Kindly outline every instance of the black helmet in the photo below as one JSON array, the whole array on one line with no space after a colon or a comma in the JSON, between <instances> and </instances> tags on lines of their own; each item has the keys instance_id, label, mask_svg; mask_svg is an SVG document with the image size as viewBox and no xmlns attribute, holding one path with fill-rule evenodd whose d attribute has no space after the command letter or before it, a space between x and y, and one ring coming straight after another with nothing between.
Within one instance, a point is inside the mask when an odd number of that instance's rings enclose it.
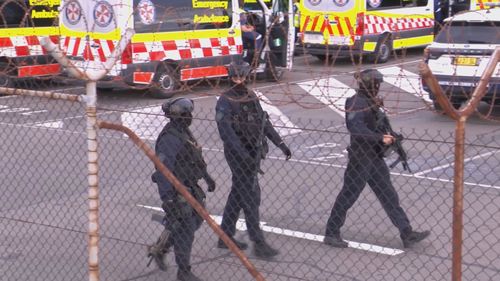
<instances>
[{"instance_id":1,"label":"black helmet","mask_svg":"<svg viewBox=\"0 0 500 281\"><path fill-rule=\"evenodd\" d=\"M234 77L239 78L243 78L247 76L250 73L251 69L250 65L247 62L243 61L233 61L235 62L231 62L227 68L228 70L228 77L230 78Z\"/></svg>"},{"instance_id":2,"label":"black helmet","mask_svg":"<svg viewBox=\"0 0 500 281\"><path fill-rule=\"evenodd\" d=\"M194 109L194 102L190 99L180 97L182 98L175 98L167 100L162 106L162 109L165 114L165 116L170 118L172 116L180 116L185 113L191 113Z\"/></svg>"},{"instance_id":3,"label":"black helmet","mask_svg":"<svg viewBox=\"0 0 500 281\"><path fill-rule=\"evenodd\" d=\"M383 75L378 70L374 69L367 69L358 73L358 72L354 74L354 76L358 82L360 88L371 89L375 84L379 84L384 81L383 80Z\"/></svg>"}]
</instances>

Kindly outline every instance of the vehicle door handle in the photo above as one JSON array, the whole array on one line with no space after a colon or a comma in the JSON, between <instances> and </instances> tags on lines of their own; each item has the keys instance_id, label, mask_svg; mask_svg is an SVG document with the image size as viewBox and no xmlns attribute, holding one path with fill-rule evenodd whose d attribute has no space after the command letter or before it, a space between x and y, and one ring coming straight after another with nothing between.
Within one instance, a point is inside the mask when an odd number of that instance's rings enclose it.
<instances>
[{"instance_id":1,"label":"vehicle door handle","mask_svg":"<svg viewBox=\"0 0 500 281\"><path fill-rule=\"evenodd\" d=\"M228 34L232 34L231 35L235 34L235 30L234 29L230 29L228 32Z\"/></svg>"}]
</instances>

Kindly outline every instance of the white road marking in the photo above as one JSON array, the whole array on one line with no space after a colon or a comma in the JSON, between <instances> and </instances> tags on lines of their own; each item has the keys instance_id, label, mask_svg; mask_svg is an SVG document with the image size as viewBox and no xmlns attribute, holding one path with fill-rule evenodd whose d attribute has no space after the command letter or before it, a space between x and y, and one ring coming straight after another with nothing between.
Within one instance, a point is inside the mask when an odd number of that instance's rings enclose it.
<instances>
[{"instance_id":1,"label":"white road marking","mask_svg":"<svg viewBox=\"0 0 500 281\"><path fill-rule=\"evenodd\" d=\"M32 111L23 113L20 114L23 115L27 116L35 114L48 112L48 110L40 110L36 111Z\"/></svg>"},{"instance_id":2,"label":"white road marking","mask_svg":"<svg viewBox=\"0 0 500 281\"><path fill-rule=\"evenodd\" d=\"M260 222L260 226L262 230L266 232L289 237L303 239L318 242L323 242L324 236L281 228L278 227L268 226L266 222ZM404 253L403 250L379 246L370 244L351 241L345 240L350 248L362 250L375 253L387 255L394 256ZM245 220L239 218L236 224L236 229L240 231L247 231ZM163 208L157 207L137 204L139 205L136 206L140 207L162 212L163 212ZM216 215L210 215L215 222L220 225L222 220L222 216Z\"/></svg>"},{"instance_id":3,"label":"white road marking","mask_svg":"<svg viewBox=\"0 0 500 281\"><path fill-rule=\"evenodd\" d=\"M291 162L300 163L310 165L315 165L329 167L346 169L347 167L345 165L341 165L330 163L320 162L311 160L307 160L297 159L292 158L287 161ZM453 183L453 179L444 179L440 178L423 176L414 174L410 174L397 172L390 172L391 175L407 177L412 178L423 179L433 181L437 181L445 183ZM494 185L469 182L465 181L464 184L465 185L476 187L491 188L495 189L500 190L500 186ZM223 153L223 150L219 149L211 148L203 148L203 150L219 152ZM270 156L266 156L267 159L280 160L286 160L282 157ZM345 150L342 152L347 153Z\"/></svg>"},{"instance_id":4,"label":"white road marking","mask_svg":"<svg viewBox=\"0 0 500 281\"><path fill-rule=\"evenodd\" d=\"M262 108L269 114L270 121L275 127L281 137L289 135L296 134L302 132L286 115L284 115L282 111L275 106L272 105L270 100L260 92L256 90L254 90L258 98L263 101L261 104Z\"/></svg>"},{"instance_id":5,"label":"white road marking","mask_svg":"<svg viewBox=\"0 0 500 281\"><path fill-rule=\"evenodd\" d=\"M165 124L165 119L164 114L159 105L154 105L148 107L133 109L133 112L126 112L121 115L121 121L123 125L129 128L142 139L151 140L155 141Z\"/></svg>"},{"instance_id":6,"label":"white road marking","mask_svg":"<svg viewBox=\"0 0 500 281\"><path fill-rule=\"evenodd\" d=\"M34 126L39 127L53 128L57 128L58 129L63 128L64 124L64 122L62 121L56 121L52 122L48 122L33 124Z\"/></svg>"},{"instance_id":7,"label":"white road marking","mask_svg":"<svg viewBox=\"0 0 500 281\"><path fill-rule=\"evenodd\" d=\"M294 84L298 84L310 81L310 77L309 79L297 80L297 81L274 84L268 86L264 86L256 88L257 89L276 88L276 87L293 85ZM421 61L421 59L416 59L418 60L409 61L405 62L386 65L378 67L375 69L379 69L387 67L396 66L400 66L410 64ZM331 77L336 77L345 75L350 74L354 74L354 73L362 71L362 70L370 68L371 67L367 67L363 69L360 68L352 71L333 74Z\"/></svg>"},{"instance_id":8,"label":"white road marking","mask_svg":"<svg viewBox=\"0 0 500 281\"><path fill-rule=\"evenodd\" d=\"M426 170L413 174L416 176L420 176L426 174L430 172L433 172L448 168L454 166L454 163L450 163L443 165L439 166ZM478 155L464 159L464 163L475 160L476 159L493 155L500 152L500 150L495 150L497 151L492 151Z\"/></svg>"},{"instance_id":9,"label":"white road marking","mask_svg":"<svg viewBox=\"0 0 500 281\"><path fill-rule=\"evenodd\" d=\"M310 146L305 147L308 149L321 148L332 148L337 147L340 145L337 143L320 143L322 144L317 144Z\"/></svg>"},{"instance_id":10,"label":"white road marking","mask_svg":"<svg viewBox=\"0 0 500 281\"><path fill-rule=\"evenodd\" d=\"M28 108L5 108L0 110L0 113L14 113L26 111L31 110Z\"/></svg>"},{"instance_id":11,"label":"white road marking","mask_svg":"<svg viewBox=\"0 0 500 281\"><path fill-rule=\"evenodd\" d=\"M332 77L322 78L299 83L297 85L310 94L329 107L340 115L345 117L345 113L344 108L346 99L354 95L356 91L352 88Z\"/></svg>"},{"instance_id":12,"label":"white road marking","mask_svg":"<svg viewBox=\"0 0 500 281\"><path fill-rule=\"evenodd\" d=\"M336 153L331 153L331 154L324 156L323 156L312 158L312 160L317 161L326 161L330 159L335 159L342 158L346 157L342 154Z\"/></svg>"},{"instance_id":13,"label":"white road marking","mask_svg":"<svg viewBox=\"0 0 500 281\"><path fill-rule=\"evenodd\" d=\"M429 93L423 90L419 75L406 70L396 66L391 67L386 67L377 69L384 75L384 81L413 95L429 103L433 102L432 101L429 96Z\"/></svg>"}]
</instances>

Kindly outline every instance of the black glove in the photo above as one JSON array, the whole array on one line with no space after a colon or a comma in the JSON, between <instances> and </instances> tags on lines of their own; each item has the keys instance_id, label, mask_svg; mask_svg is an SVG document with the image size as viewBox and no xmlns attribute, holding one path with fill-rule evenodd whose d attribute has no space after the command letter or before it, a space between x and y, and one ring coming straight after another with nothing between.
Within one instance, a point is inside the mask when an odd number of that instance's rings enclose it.
<instances>
[{"instance_id":1,"label":"black glove","mask_svg":"<svg viewBox=\"0 0 500 281\"><path fill-rule=\"evenodd\" d=\"M287 145L282 142L281 142L278 147L280 148L280 149L286 157L286 160L289 160L292 156L292 154L290 150Z\"/></svg>"},{"instance_id":2,"label":"black glove","mask_svg":"<svg viewBox=\"0 0 500 281\"><path fill-rule=\"evenodd\" d=\"M163 209L167 218L167 220L171 221L184 218L185 217L191 214L191 208L187 202L180 202L176 200L167 200L162 202L162 209Z\"/></svg>"},{"instance_id":3,"label":"black glove","mask_svg":"<svg viewBox=\"0 0 500 281\"><path fill-rule=\"evenodd\" d=\"M205 178L205 180L207 184L208 188L207 187L208 192L214 192L216 188L216 184L212 177L208 175Z\"/></svg>"}]
</instances>

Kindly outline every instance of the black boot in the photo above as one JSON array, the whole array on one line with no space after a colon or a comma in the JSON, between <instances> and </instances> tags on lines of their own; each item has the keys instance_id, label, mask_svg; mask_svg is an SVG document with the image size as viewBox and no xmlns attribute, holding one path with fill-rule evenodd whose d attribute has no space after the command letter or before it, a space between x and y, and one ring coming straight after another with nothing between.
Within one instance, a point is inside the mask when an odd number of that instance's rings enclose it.
<instances>
[{"instance_id":1,"label":"black boot","mask_svg":"<svg viewBox=\"0 0 500 281\"><path fill-rule=\"evenodd\" d=\"M179 268L179 269L177 273L177 279L180 281L203 281L191 272L191 268L189 267L184 269Z\"/></svg>"},{"instance_id":2,"label":"black boot","mask_svg":"<svg viewBox=\"0 0 500 281\"><path fill-rule=\"evenodd\" d=\"M259 242L255 242L254 245L253 251L255 256L262 258L270 258L279 254L279 251L275 249L272 248L267 242L263 241L257 241Z\"/></svg>"},{"instance_id":3,"label":"black boot","mask_svg":"<svg viewBox=\"0 0 500 281\"><path fill-rule=\"evenodd\" d=\"M230 238L233 242L240 250L244 250L248 248L248 244L244 242L236 240L234 237L230 237ZM219 238L217 245L218 248L224 249L228 249L227 245L225 244L223 240Z\"/></svg>"},{"instance_id":4,"label":"black boot","mask_svg":"<svg viewBox=\"0 0 500 281\"><path fill-rule=\"evenodd\" d=\"M412 231L406 234L402 234L401 236L404 248L409 248L415 244L423 240L429 236L430 235L430 231L416 232L418 231Z\"/></svg>"},{"instance_id":5,"label":"black boot","mask_svg":"<svg viewBox=\"0 0 500 281\"><path fill-rule=\"evenodd\" d=\"M325 236L323 243L330 246L338 248L346 248L348 247L348 243L341 238L340 234L336 234L329 236Z\"/></svg>"},{"instance_id":6,"label":"black boot","mask_svg":"<svg viewBox=\"0 0 500 281\"><path fill-rule=\"evenodd\" d=\"M148 254L148 256L150 259L150 260L148 264L148 267L151 262L151 260L154 260L158 267L161 271L167 271L167 266L164 261L164 259L165 253L161 251L152 251L150 250Z\"/></svg>"}]
</instances>

